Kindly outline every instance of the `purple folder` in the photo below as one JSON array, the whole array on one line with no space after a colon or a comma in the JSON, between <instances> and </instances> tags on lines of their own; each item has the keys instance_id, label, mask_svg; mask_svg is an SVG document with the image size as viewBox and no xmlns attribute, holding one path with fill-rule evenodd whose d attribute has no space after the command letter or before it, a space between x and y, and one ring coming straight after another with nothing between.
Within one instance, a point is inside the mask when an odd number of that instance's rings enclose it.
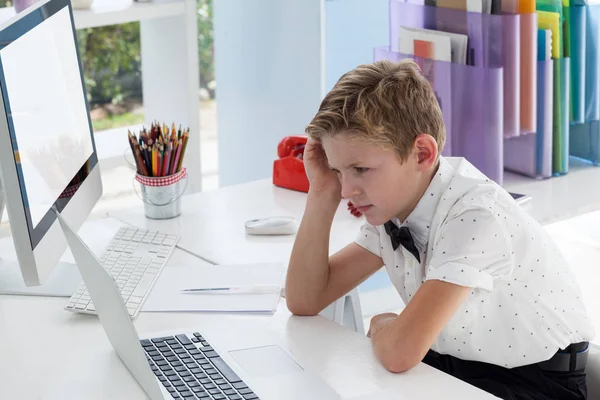
<instances>
[{"instance_id":1,"label":"purple folder","mask_svg":"<svg viewBox=\"0 0 600 400\"><path fill-rule=\"evenodd\" d=\"M401 0L390 0L390 49L395 52L398 48L399 32L401 27L436 30L468 35L468 45L467 64L479 67L491 67L495 68L503 66L503 39L505 32L503 28L503 21L507 18L516 18L512 15L497 15L468 12L462 10L419 5L405 2Z\"/></svg>"},{"instance_id":2,"label":"purple folder","mask_svg":"<svg viewBox=\"0 0 600 400\"><path fill-rule=\"evenodd\" d=\"M485 68L424 59L391 51L389 47L374 49L374 61L382 60L399 61L406 58L412 58L425 68L424 75L429 79L441 105L447 134L447 144L442 154L451 156L464 157L491 179L501 184L503 175L503 68Z\"/></svg>"},{"instance_id":3,"label":"purple folder","mask_svg":"<svg viewBox=\"0 0 600 400\"><path fill-rule=\"evenodd\" d=\"M400 27L436 30L467 35L468 39L467 64L478 67L499 68L504 67L504 96L503 107L504 119L503 134L507 137L517 136L521 133L520 102L520 80L521 76L520 59L520 14L514 14L496 15L471 12L455 9L420 5L399 0L390 0L390 48L393 52L398 50L398 46Z\"/></svg>"},{"instance_id":4,"label":"purple folder","mask_svg":"<svg viewBox=\"0 0 600 400\"><path fill-rule=\"evenodd\" d=\"M504 32L503 51L504 83L504 137L512 137L519 136L520 132L520 16L518 15L506 15L502 16L502 27Z\"/></svg>"},{"instance_id":5,"label":"purple folder","mask_svg":"<svg viewBox=\"0 0 600 400\"><path fill-rule=\"evenodd\" d=\"M552 178L552 166L553 120L552 116L553 110L553 60L537 62L537 133L525 135L504 140L504 163L505 169L536 178Z\"/></svg>"}]
</instances>

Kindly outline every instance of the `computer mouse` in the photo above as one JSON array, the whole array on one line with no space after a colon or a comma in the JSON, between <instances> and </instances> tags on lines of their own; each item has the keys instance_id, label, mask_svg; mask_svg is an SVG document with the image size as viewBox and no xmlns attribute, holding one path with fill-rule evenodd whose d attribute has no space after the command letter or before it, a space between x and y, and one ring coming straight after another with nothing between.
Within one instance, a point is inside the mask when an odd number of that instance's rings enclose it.
<instances>
[{"instance_id":1,"label":"computer mouse","mask_svg":"<svg viewBox=\"0 0 600 400\"><path fill-rule=\"evenodd\" d=\"M286 235L295 234L298 228L298 224L293 217L279 216L269 217L255 219L247 221L245 224L246 233L253 235Z\"/></svg>"}]
</instances>

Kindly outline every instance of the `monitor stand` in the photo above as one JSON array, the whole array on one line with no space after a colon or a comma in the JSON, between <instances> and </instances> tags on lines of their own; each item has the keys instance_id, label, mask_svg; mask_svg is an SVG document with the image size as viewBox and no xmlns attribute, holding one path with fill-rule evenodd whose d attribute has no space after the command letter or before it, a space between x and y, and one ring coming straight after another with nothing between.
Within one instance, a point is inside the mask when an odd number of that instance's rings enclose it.
<instances>
[{"instance_id":1,"label":"monitor stand","mask_svg":"<svg viewBox=\"0 0 600 400\"><path fill-rule=\"evenodd\" d=\"M76 265L62 262L58 263L42 285L38 286L27 287L23 280L18 262L0 259L0 295L26 295L37 296L60 297L69 297L76 291L82 280L81 276Z\"/></svg>"},{"instance_id":2,"label":"monitor stand","mask_svg":"<svg viewBox=\"0 0 600 400\"><path fill-rule=\"evenodd\" d=\"M59 262L47 278L43 285L37 286L27 287L24 282L18 261L4 260L0 257L0 295L4 294L41 296L58 297L70 297L77 289L82 280L76 264ZM4 213L5 202L4 201L4 192L0 181L0 222Z\"/></svg>"}]
</instances>

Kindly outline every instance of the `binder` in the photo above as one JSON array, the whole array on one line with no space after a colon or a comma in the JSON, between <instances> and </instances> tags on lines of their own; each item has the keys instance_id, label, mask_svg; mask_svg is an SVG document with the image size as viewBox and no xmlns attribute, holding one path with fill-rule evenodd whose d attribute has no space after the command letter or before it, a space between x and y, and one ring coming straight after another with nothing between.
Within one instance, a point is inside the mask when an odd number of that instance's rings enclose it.
<instances>
[{"instance_id":1,"label":"binder","mask_svg":"<svg viewBox=\"0 0 600 400\"><path fill-rule=\"evenodd\" d=\"M572 21L570 4L570 0L563 0L562 4L563 22L563 38L564 42L563 47L563 57L571 57L572 55L571 48L572 44L571 33L571 27Z\"/></svg>"},{"instance_id":2,"label":"binder","mask_svg":"<svg viewBox=\"0 0 600 400\"><path fill-rule=\"evenodd\" d=\"M586 47L585 70L585 121L591 121L600 120L600 81L599 77L600 71L600 47L599 39L600 31L599 27L600 21L600 6L587 7L586 17Z\"/></svg>"},{"instance_id":3,"label":"binder","mask_svg":"<svg viewBox=\"0 0 600 400\"><path fill-rule=\"evenodd\" d=\"M600 61L599 39L600 9L599 5L589 6L583 5L581 1L576 1L577 6L571 5L572 18L580 8L585 15L585 38L584 53L585 77L581 79L585 82L584 97L584 123L575 122L570 126L569 143L571 155L590 161L595 164L600 163L600 102L598 98L600 94L600 79L599 75Z\"/></svg>"},{"instance_id":4,"label":"binder","mask_svg":"<svg viewBox=\"0 0 600 400\"><path fill-rule=\"evenodd\" d=\"M538 101L537 106L537 125L538 129L536 133L536 176L549 179L552 175L552 166L553 154L552 150L553 138L553 134L552 130L553 124L552 116L553 108L553 92L554 88L553 83L554 60L549 60L537 63L537 97Z\"/></svg>"},{"instance_id":5,"label":"binder","mask_svg":"<svg viewBox=\"0 0 600 400\"><path fill-rule=\"evenodd\" d=\"M537 118L537 81L536 77L537 67L537 61L536 57L537 47L537 34L538 26L534 0L519 0L520 39L520 133L524 134L536 132Z\"/></svg>"},{"instance_id":6,"label":"binder","mask_svg":"<svg viewBox=\"0 0 600 400\"><path fill-rule=\"evenodd\" d=\"M520 61L522 37L520 29L521 25L519 15L505 15L503 19L502 27L504 32L503 41L503 56L504 78L503 84L504 92L504 137L515 137L520 135L521 126L520 111L522 106L520 100L520 91L521 85L520 81L521 69ZM529 99L523 99L526 101L532 101Z\"/></svg>"},{"instance_id":7,"label":"binder","mask_svg":"<svg viewBox=\"0 0 600 400\"><path fill-rule=\"evenodd\" d=\"M569 36L565 43L565 51L569 50L570 54L565 55L571 57L571 96L570 119L572 123L585 123L585 100L586 68L586 29L587 7L579 6L572 6L564 9L570 11L564 16L569 18L568 25Z\"/></svg>"},{"instance_id":8,"label":"binder","mask_svg":"<svg viewBox=\"0 0 600 400\"><path fill-rule=\"evenodd\" d=\"M577 157L590 161L596 164L600 163L600 121L591 121L584 124L575 124L571 125L569 138L571 155Z\"/></svg>"},{"instance_id":9,"label":"binder","mask_svg":"<svg viewBox=\"0 0 600 400\"><path fill-rule=\"evenodd\" d=\"M552 151L553 133L552 129L553 95L553 79L554 75L553 60L538 61L536 67L537 83L537 113L536 118L537 132L529 135L524 135L514 138L504 139L504 169L535 178L552 178Z\"/></svg>"},{"instance_id":10,"label":"binder","mask_svg":"<svg viewBox=\"0 0 600 400\"><path fill-rule=\"evenodd\" d=\"M568 173L569 141L569 104L570 58L560 58L554 60L553 114L553 175L562 175Z\"/></svg>"},{"instance_id":11,"label":"binder","mask_svg":"<svg viewBox=\"0 0 600 400\"><path fill-rule=\"evenodd\" d=\"M520 134L532 133L536 131L537 95L536 87L537 83L536 77L537 65L536 55L537 51L537 15L533 13L519 15L520 29L520 103L521 110L520 117Z\"/></svg>"}]
</instances>

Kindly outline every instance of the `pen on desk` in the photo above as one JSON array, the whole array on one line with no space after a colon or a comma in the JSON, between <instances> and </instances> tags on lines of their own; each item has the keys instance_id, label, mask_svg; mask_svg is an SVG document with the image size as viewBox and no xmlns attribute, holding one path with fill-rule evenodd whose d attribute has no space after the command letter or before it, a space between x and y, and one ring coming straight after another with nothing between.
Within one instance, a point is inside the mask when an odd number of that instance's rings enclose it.
<instances>
[{"instance_id":1,"label":"pen on desk","mask_svg":"<svg viewBox=\"0 0 600 400\"><path fill-rule=\"evenodd\" d=\"M185 289L181 290L181 293L188 294L261 294L276 293L281 291L281 287L277 285L250 285L248 286L222 287L202 288L193 288Z\"/></svg>"}]
</instances>

